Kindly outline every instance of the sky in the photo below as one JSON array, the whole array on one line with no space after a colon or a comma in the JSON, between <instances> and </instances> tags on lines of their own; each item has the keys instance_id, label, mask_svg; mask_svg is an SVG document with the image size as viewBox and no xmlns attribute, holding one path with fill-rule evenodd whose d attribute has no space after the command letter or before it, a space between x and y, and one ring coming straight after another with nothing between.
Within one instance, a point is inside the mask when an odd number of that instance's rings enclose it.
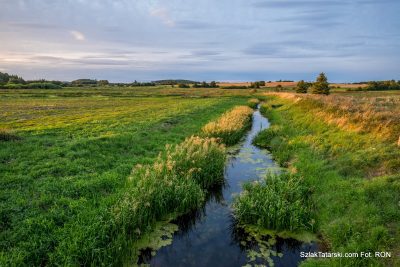
<instances>
[{"instance_id":1,"label":"sky","mask_svg":"<svg viewBox=\"0 0 400 267\"><path fill-rule=\"evenodd\" d=\"M318 73L325 72L331 82L350 82L370 80L400 79L400 0L194 0L0 0L0 71L19 75L27 79L72 80L80 78L105 79L115 82L147 81L162 79L180 79L230 81L275 80L314 80Z\"/></svg>"}]
</instances>

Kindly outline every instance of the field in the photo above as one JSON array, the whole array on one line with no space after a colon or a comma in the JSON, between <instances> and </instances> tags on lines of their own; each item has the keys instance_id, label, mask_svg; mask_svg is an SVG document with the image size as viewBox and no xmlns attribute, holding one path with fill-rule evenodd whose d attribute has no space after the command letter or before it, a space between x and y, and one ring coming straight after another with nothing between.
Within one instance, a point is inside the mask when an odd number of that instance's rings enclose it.
<instances>
[{"instance_id":1,"label":"field","mask_svg":"<svg viewBox=\"0 0 400 267\"><path fill-rule=\"evenodd\" d=\"M240 95L240 91L235 91L231 96L214 98L213 94L221 96L226 95L225 91L182 93L178 89L136 88L81 88L66 90L21 90L15 91L5 90L0 92L0 129L4 136L13 136L15 140L0 141L1 205L0 265L17 264L26 264L41 265L54 262L64 262L59 257L63 252L76 250L62 245L63 241L69 240L68 246L81 247L82 238L88 239L99 234L92 231L100 229L95 225L124 192L127 179L134 165L152 163L166 144L176 144L192 134L198 133L205 124L237 104L246 103L246 99L232 95Z\"/></svg>"},{"instance_id":2,"label":"field","mask_svg":"<svg viewBox=\"0 0 400 267\"><path fill-rule=\"evenodd\" d=\"M288 93L272 93L263 88L256 92L245 89L185 89L159 86L155 87L85 87L54 90L35 89L29 90L0 90L0 262L0 266L39 265L120 265L127 247L155 229L157 222L196 209L203 203L209 188L221 183L225 159L225 145L237 144L251 124L251 115L259 100L263 100L261 111L272 122L272 126L258 135L253 143L271 151L275 161L288 171L280 175L269 175L260 182L243 186L244 193L235 199L234 210L236 218L245 224L274 230L307 231L314 233L328 250L344 252L377 251L391 251L393 256L386 259L347 258L324 261L307 260L304 266L319 266L323 263L329 266L395 266L399 264L400 242L400 214L398 206L400 202L400 94L396 92L334 92L331 96L303 95Z\"/></svg>"}]
</instances>

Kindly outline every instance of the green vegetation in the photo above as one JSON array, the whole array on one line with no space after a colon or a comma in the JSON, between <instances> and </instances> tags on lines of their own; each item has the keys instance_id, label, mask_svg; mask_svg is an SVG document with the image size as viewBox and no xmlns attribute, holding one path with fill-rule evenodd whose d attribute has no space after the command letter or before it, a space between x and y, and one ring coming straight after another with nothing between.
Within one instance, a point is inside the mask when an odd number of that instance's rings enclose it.
<instances>
[{"instance_id":1,"label":"green vegetation","mask_svg":"<svg viewBox=\"0 0 400 267\"><path fill-rule=\"evenodd\" d=\"M190 181L182 181L180 174L169 174L173 186L164 190L175 193L176 199L167 192L169 201L181 201L170 209L165 209L158 197L166 192L150 192L142 201L148 201L153 209L140 221L128 221L133 215L126 212L124 204L133 209L136 204L121 203L122 199L128 200L135 197L135 184L149 186L155 180L148 180L149 184L137 181L141 174L132 174L132 181L127 181L133 166L152 164L167 143L173 145L183 141L186 137L200 132L201 127L235 105L244 104L247 98L229 96L230 92L218 89L190 91L167 88L155 88L151 91L139 88L112 88L107 87L52 90L31 89L27 90L0 90L0 131L17 136L19 140L0 140L0 173L1 178L0 195L0 226L0 265L80 265L117 264L129 237L135 238L153 229L152 222L169 212L182 212L197 205L204 194L201 188L209 186L214 181L210 175L203 180L197 171ZM204 171L218 172L212 166L208 160ZM236 95L247 95L247 91L234 91ZM195 161L199 169L205 164ZM221 155L211 151L211 156ZM221 165L221 157L215 163ZM161 96L150 98L151 94ZM213 98L214 95L227 97ZM141 207L141 212L149 210Z\"/></svg>"},{"instance_id":2,"label":"green vegetation","mask_svg":"<svg viewBox=\"0 0 400 267\"><path fill-rule=\"evenodd\" d=\"M392 252L392 258L383 259L377 258L345 258L310 260L303 263L304 266L318 266L322 265L337 266L396 266L400 263L397 256L400 250L400 212L398 206L400 199L400 152L397 145L398 136L398 108L399 94L386 97L363 97L359 95L354 97L336 96L302 96L290 94L277 94L270 97L270 101L263 111L274 125L254 141L259 145L267 146L272 152L275 159L297 177L304 177L304 183L312 189L312 193L309 197L315 207L315 230L321 234L325 243L331 251L344 252L363 252L387 251ZM247 201L262 201L262 196L252 199L249 194ZM257 185L255 191L264 193L264 187ZM258 212L254 217L264 214L262 210ZM276 192L263 195L267 198ZM299 194L302 199L306 200L305 196ZM364 115L367 109L368 115Z\"/></svg>"},{"instance_id":3,"label":"green vegetation","mask_svg":"<svg viewBox=\"0 0 400 267\"><path fill-rule=\"evenodd\" d=\"M313 230L312 210L310 200L309 202L310 189L304 183L302 178L296 175L284 173L285 174L269 174L261 181L244 184L243 191L237 199L236 197L234 205L235 216L240 224L247 224L280 231L287 230L292 231Z\"/></svg>"}]
</instances>

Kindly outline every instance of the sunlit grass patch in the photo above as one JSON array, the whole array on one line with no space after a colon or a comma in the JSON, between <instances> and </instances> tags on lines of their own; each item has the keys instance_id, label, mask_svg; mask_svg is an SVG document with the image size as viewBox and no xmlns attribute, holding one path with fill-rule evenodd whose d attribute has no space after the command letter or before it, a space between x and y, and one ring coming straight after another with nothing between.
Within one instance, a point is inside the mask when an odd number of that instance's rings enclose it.
<instances>
[{"instance_id":1,"label":"sunlit grass patch","mask_svg":"<svg viewBox=\"0 0 400 267\"><path fill-rule=\"evenodd\" d=\"M256 98L252 98L248 100L247 104L250 108L254 109L257 108L257 107L260 102L260 100Z\"/></svg>"},{"instance_id":2,"label":"sunlit grass patch","mask_svg":"<svg viewBox=\"0 0 400 267\"><path fill-rule=\"evenodd\" d=\"M204 135L210 137L221 138L225 144L230 145L237 143L241 139L247 128L251 126L251 122L253 111L250 107L246 106L239 106L222 115L220 118L215 121L209 123L202 128Z\"/></svg>"},{"instance_id":3,"label":"sunlit grass patch","mask_svg":"<svg viewBox=\"0 0 400 267\"><path fill-rule=\"evenodd\" d=\"M304 183L303 179L296 175L284 173L285 174L268 174L263 180L244 184L244 189L242 194L236 198L234 205L235 216L241 224L248 224L258 226L263 228L281 231L284 230L294 231L313 230L314 222L312 218L312 207L310 199L309 201L310 189Z\"/></svg>"}]
</instances>

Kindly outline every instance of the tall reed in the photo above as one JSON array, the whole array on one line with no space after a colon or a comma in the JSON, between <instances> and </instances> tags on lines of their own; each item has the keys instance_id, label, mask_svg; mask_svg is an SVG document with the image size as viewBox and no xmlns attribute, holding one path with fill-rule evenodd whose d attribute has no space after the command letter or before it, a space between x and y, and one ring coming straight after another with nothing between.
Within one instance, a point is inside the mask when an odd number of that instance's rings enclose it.
<instances>
[{"instance_id":1,"label":"tall reed","mask_svg":"<svg viewBox=\"0 0 400 267\"><path fill-rule=\"evenodd\" d=\"M202 128L204 135L210 137L220 138L225 144L230 145L237 143L242 137L246 131L251 125L253 111L250 107L246 106L238 106L222 115L220 118L215 121L209 123Z\"/></svg>"}]
</instances>

